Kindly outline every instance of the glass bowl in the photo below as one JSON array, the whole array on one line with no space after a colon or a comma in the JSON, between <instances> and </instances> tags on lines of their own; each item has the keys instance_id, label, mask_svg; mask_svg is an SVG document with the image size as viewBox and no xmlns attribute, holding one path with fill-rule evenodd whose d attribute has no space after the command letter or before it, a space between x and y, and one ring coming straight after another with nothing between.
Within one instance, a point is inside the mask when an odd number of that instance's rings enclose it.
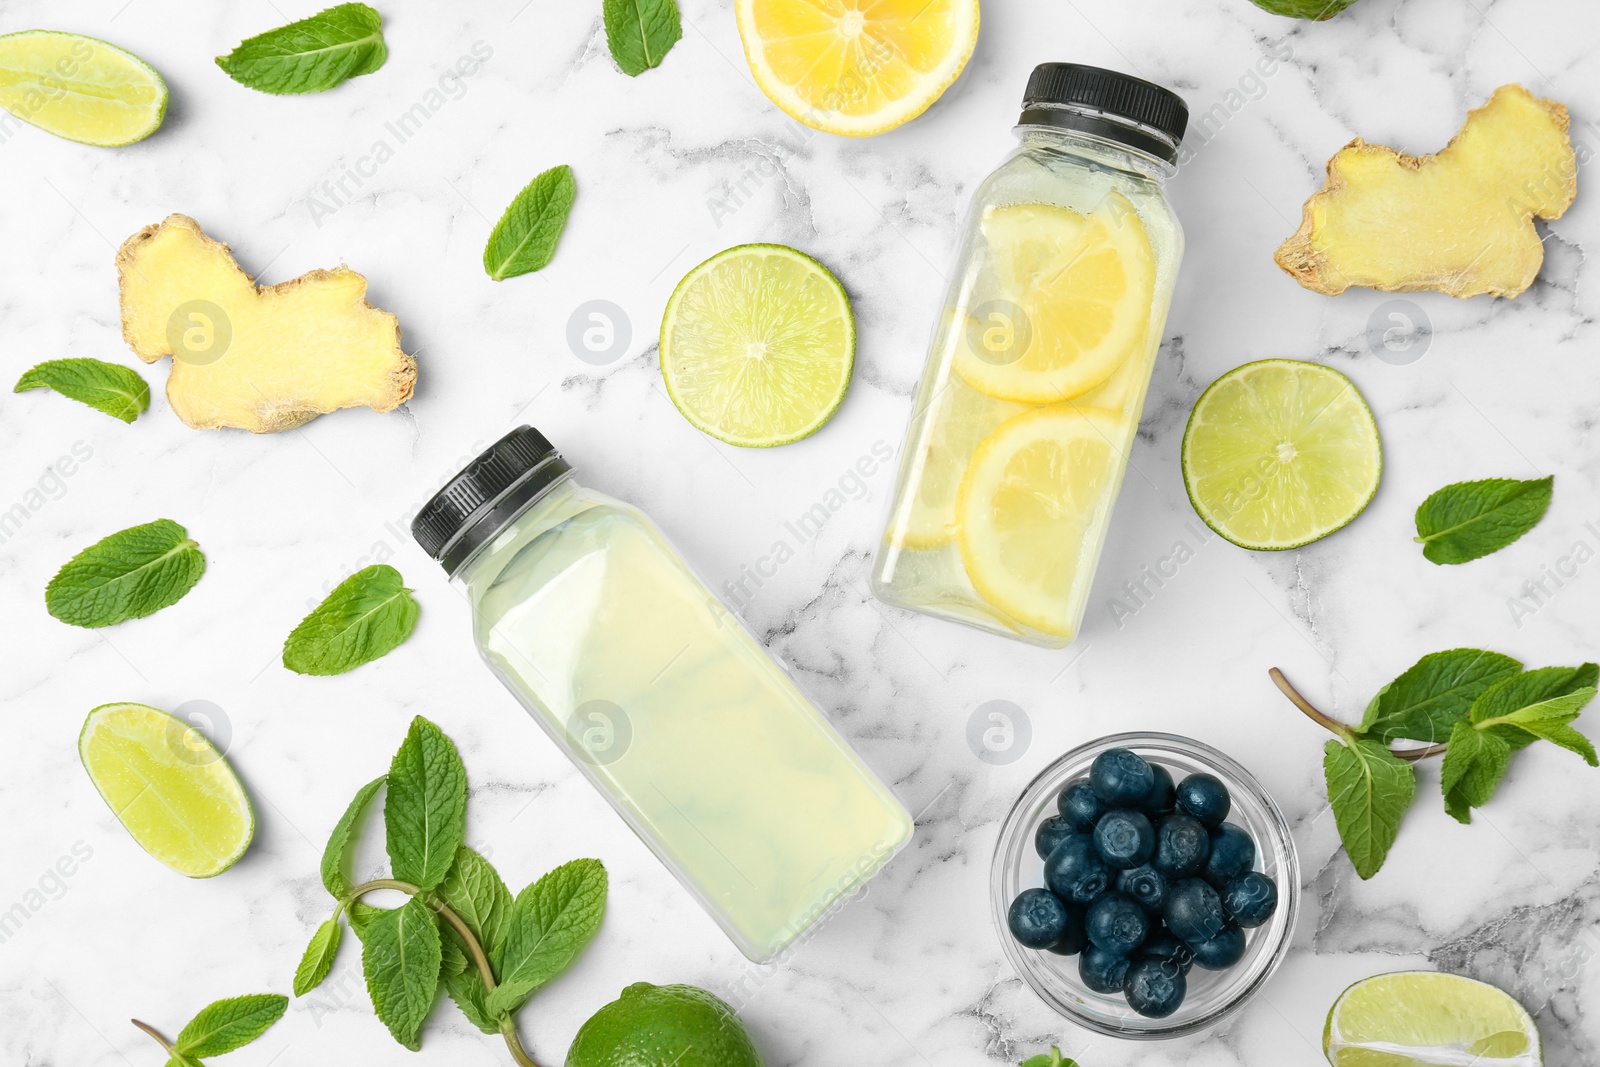
<instances>
[{"instance_id":1,"label":"glass bowl","mask_svg":"<svg viewBox=\"0 0 1600 1067\"><path fill-rule=\"evenodd\" d=\"M1004 951L1017 973L1046 1004L1077 1024L1109 1036L1136 1039L1172 1038L1209 1028L1239 1009L1265 984L1287 954L1299 907L1300 883L1298 859L1288 825L1273 800L1248 771L1218 750L1186 737L1157 733L1125 733L1100 739L1070 751L1048 766L1029 784L1004 820L991 867L992 913ZM1258 853L1256 868L1272 878L1279 889L1279 906L1268 922L1247 932L1247 949L1239 964L1220 973L1195 966L1188 974L1186 999L1175 1013L1160 1020L1134 1013L1121 994L1098 994L1088 989L1079 977L1078 958L1025 948L1012 938L1007 923L1008 906L1022 890L1043 885L1043 862L1033 847L1035 830L1046 817L1057 814L1056 796L1068 783L1087 774L1094 758L1106 749L1127 748L1168 769L1176 782L1195 771L1212 773L1226 785L1233 799L1228 819L1254 837Z\"/></svg>"}]
</instances>

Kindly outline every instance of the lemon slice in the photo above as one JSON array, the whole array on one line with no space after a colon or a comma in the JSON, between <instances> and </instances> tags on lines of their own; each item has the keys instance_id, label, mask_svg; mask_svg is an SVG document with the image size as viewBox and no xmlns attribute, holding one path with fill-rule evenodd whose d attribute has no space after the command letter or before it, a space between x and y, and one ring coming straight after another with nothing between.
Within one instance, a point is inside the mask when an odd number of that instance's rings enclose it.
<instances>
[{"instance_id":1,"label":"lemon slice","mask_svg":"<svg viewBox=\"0 0 1600 1067\"><path fill-rule=\"evenodd\" d=\"M1344 374L1319 364L1274 358L1243 365L1217 379L1198 400L1189 418L1182 445L1182 471L1191 503L1207 525L1232 543L1255 550L1282 550L1302 546L1342 528L1363 511L1376 494L1382 471L1381 445L1373 413L1353 383Z\"/></svg>"},{"instance_id":2,"label":"lemon slice","mask_svg":"<svg viewBox=\"0 0 1600 1067\"><path fill-rule=\"evenodd\" d=\"M751 72L763 92L781 109L800 122L824 132L854 136L870 136L897 127L924 112L961 73L976 44L979 25L979 0L736 0L737 20Z\"/></svg>"},{"instance_id":3,"label":"lemon slice","mask_svg":"<svg viewBox=\"0 0 1600 1067\"><path fill-rule=\"evenodd\" d=\"M1490 985L1456 975L1427 972L1399 972L1368 978L1344 990L1329 1012L1323 1039L1324 1052L1333 1067L1540 1067L1542 1059L1538 1030L1528 1012L1508 994Z\"/></svg>"},{"instance_id":4,"label":"lemon slice","mask_svg":"<svg viewBox=\"0 0 1600 1067\"><path fill-rule=\"evenodd\" d=\"M123 49L91 37L46 30L30 30L0 36L0 105L13 115L59 137L94 146L123 146L146 138L162 124L168 101L168 90L161 76L146 63Z\"/></svg>"},{"instance_id":5,"label":"lemon slice","mask_svg":"<svg viewBox=\"0 0 1600 1067\"><path fill-rule=\"evenodd\" d=\"M155 708L135 703L100 705L90 712L79 738L79 756L96 788L139 846L172 869L193 878L208 878L229 869L243 854L253 838L254 818L250 802L233 770L205 736L181 720Z\"/></svg>"},{"instance_id":6,"label":"lemon slice","mask_svg":"<svg viewBox=\"0 0 1600 1067\"><path fill-rule=\"evenodd\" d=\"M981 224L987 263L972 297L971 312L983 328L978 341L956 359L955 369L969 385L991 396L1020 402L1053 403L1072 399L1109 380L1117 369L1143 350L1153 303L1155 264L1149 240L1135 208L1119 193L1112 191L1092 215L1046 204L1028 203L986 209Z\"/></svg>"},{"instance_id":7,"label":"lemon slice","mask_svg":"<svg viewBox=\"0 0 1600 1067\"><path fill-rule=\"evenodd\" d=\"M1035 409L1006 421L977 448L962 480L957 499L958 541L963 562L974 587L991 605L1018 623L1063 639L1071 639L1085 590L1078 588L1089 564L1087 534L1111 498L1106 490L1117 476L1126 424L1117 413L1082 407L1060 405Z\"/></svg>"},{"instance_id":8,"label":"lemon slice","mask_svg":"<svg viewBox=\"0 0 1600 1067\"><path fill-rule=\"evenodd\" d=\"M847 391L854 362L855 328L848 296L835 277L816 260L784 245L754 244L731 248L703 262L682 279L669 300L661 327L659 356L666 392L682 414L701 431L736 446L765 447L788 443L813 433L832 417Z\"/></svg>"}]
</instances>

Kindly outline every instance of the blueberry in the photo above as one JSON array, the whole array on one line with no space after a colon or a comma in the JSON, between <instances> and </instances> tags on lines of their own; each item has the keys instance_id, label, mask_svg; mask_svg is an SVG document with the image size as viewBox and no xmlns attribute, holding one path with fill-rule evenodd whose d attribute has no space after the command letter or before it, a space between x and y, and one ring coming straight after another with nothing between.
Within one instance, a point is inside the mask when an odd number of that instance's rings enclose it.
<instances>
[{"instance_id":1,"label":"blueberry","mask_svg":"<svg viewBox=\"0 0 1600 1067\"><path fill-rule=\"evenodd\" d=\"M1151 764L1155 784L1141 806L1147 811L1159 815L1163 815L1173 810L1175 803L1175 787L1172 775L1165 767L1159 764Z\"/></svg>"},{"instance_id":2,"label":"blueberry","mask_svg":"<svg viewBox=\"0 0 1600 1067\"><path fill-rule=\"evenodd\" d=\"M1095 795L1108 807L1136 807L1148 797L1154 784L1153 768L1144 758L1129 750L1117 748L1104 751L1095 758L1091 766L1089 779Z\"/></svg>"},{"instance_id":3,"label":"blueberry","mask_svg":"<svg viewBox=\"0 0 1600 1067\"><path fill-rule=\"evenodd\" d=\"M1112 892L1103 894L1089 906L1085 922L1087 935L1090 942L1101 949L1126 957L1141 945L1150 932L1150 920L1146 912L1130 898Z\"/></svg>"},{"instance_id":4,"label":"blueberry","mask_svg":"<svg viewBox=\"0 0 1600 1067\"><path fill-rule=\"evenodd\" d=\"M1076 830L1087 833L1092 831L1106 809L1096 795L1087 779L1078 779L1066 786L1058 796L1057 805L1061 815Z\"/></svg>"},{"instance_id":5,"label":"blueberry","mask_svg":"<svg viewBox=\"0 0 1600 1067\"><path fill-rule=\"evenodd\" d=\"M1141 866L1150 860L1155 848L1155 831L1148 818L1141 812L1118 809L1106 813L1097 824L1094 834L1095 848L1109 867L1120 870Z\"/></svg>"},{"instance_id":6,"label":"blueberry","mask_svg":"<svg viewBox=\"0 0 1600 1067\"><path fill-rule=\"evenodd\" d=\"M1085 985L1094 992L1107 994L1119 992L1123 989L1124 981L1131 963L1126 957L1115 954L1091 944L1079 956L1079 974Z\"/></svg>"},{"instance_id":7,"label":"blueberry","mask_svg":"<svg viewBox=\"0 0 1600 1067\"><path fill-rule=\"evenodd\" d=\"M1140 958L1154 958L1174 963L1185 975L1194 964L1194 953L1188 946L1168 930L1163 928L1149 937L1139 950Z\"/></svg>"},{"instance_id":8,"label":"blueberry","mask_svg":"<svg viewBox=\"0 0 1600 1067\"><path fill-rule=\"evenodd\" d=\"M1203 877L1215 887L1221 890L1237 878L1251 870L1255 863L1256 851L1254 841L1246 831L1228 822L1210 834L1210 850L1203 872Z\"/></svg>"},{"instance_id":9,"label":"blueberry","mask_svg":"<svg viewBox=\"0 0 1600 1067\"><path fill-rule=\"evenodd\" d=\"M1189 943L1198 966L1211 970L1224 970L1233 966L1243 957L1246 947L1246 936L1239 926L1229 923L1209 940Z\"/></svg>"},{"instance_id":10,"label":"blueberry","mask_svg":"<svg viewBox=\"0 0 1600 1067\"><path fill-rule=\"evenodd\" d=\"M1228 924L1219 895L1208 883L1196 878L1190 878L1176 883L1170 889L1163 915L1168 927L1174 935L1193 947L1214 937Z\"/></svg>"},{"instance_id":11,"label":"blueberry","mask_svg":"<svg viewBox=\"0 0 1600 1067\"><path fill-rule=\"evenodd\" d=\"M1034 841L1036 850L1041 858L1047 857L1060 843L1075 832L1067 820L1060 816L1051 816L1043 821L1036 830Z\"/></svg>"},{"instance_id":12,"label":"blueberry","mask_svg":"<svg viewBox=\"0 0 1600 1067\"><path fill-rule=\"evenodd\" d=\"M1183 970L1170 961L1147 957L1132 963L1125 976L1124 988L1129 1005L1139 1014L1151 1018L1163 1018L1171 1015L1181 1006L1186 994L1186 979Z\"/></svg>"},{"instance_id":13,"label":"blueberry","mask_svg":"<svg viewBox=\"0 0 1600 1067\"><path fill-rule=\"evenodd\" d=\"M1206 828L1194 817L1179 811L1163 819L1157 831L1153 865L1171 880L1197 875L1203 870L1210 852L1210 836Z\"/></svg>"},{"instance_id":14,"label":"blueberry","mask_svg":"<svg viewBox=\"0 0 1600 1067\"><path fill-rule=\"evenodd\" d=\"M1153 914L1159 915L1164 908L1168 889L1167 878L1149 864L1119 872L1116 881L1116 890L1129 897Z\"/></svg>"},{"instance_id":15,"label":"blueberry","mask_svg":"<svg viewBox=\"0 0 1600 1067\"><path fill-rule=\"evenodd\" d=\"M1229 884L1222 894L1223 906L1240 926L1250 928L1260 926L1270 918L1276 909L1278 898L1277 887L1271 878L1261 873L1252 871L1246 873Z\"/></svg>"},{"instance_id":16,"label":"blueberry","mask_svg":"<svg viewBox=\"0 0 1600 1067\"><path fill-rule=\"evenodd\" d=\"M1061 900L1046 889L1033 888L1024 891L1015 898L1008 911L1008 926L1014 938L1025 947L1035 949L1046 949L1060 941L1068 923L1068 912Z\"/></svg>"},{"instance_id":17,"label":"blueberry","mask_svg":"<svg viewBox=\"0 0 1600 1067\"><path fill-rule=\"evenodd\" d=\"M1109 871L1094 848L1092 836L1085 834L1074 834L1061 843L1044 861L1044 879L1047 886L1065 902L1088 905L1105 890L1109 882Z\"/></svg>"},{"instance_id":18,"label":"blueberry","mask_svg":"<svg viewBox=\"0 0 1600 1067\"><path fill-rule=\"evenodd\" d=\"M1086 935L1084 913L1082 909L1073 905L1065 905L1066 922L1061 935L1055 942L1047 947L1048 951L1061 955L1072 955L1081 951L1088 943Z\"/></svg>"},{"instance_id":19,"label":"blueberry","mask_svg":"<svg viewBox=\"0 0 1600 1067\"><path fill-rule=\"evenodd\" d=\"M1231 807L1231 800L1227 788L1214 776L1204 773L1195 773L1187 776L1176 786L1176 804L1178 809L1193 816L1211 830L1222 825Z\"/></svg>"}]
</instances>

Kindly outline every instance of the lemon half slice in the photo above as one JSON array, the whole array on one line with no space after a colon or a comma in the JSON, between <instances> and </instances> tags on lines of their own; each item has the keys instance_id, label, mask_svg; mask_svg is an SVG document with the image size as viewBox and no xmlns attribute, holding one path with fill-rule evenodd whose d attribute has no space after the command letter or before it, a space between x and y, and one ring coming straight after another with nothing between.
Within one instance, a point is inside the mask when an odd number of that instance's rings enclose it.
<instances>
[{"instance_id":1,"label":"lemon half slice","mask_svg":"<svg viewBox=\"0 0 1600 1067\"><path fill-rule=\"evenodd\" d=\"M160 74L136 56L107 42L81 35L45 30L30 30L0 36L0 105L13 115L51 133L76 142L103 147L123 146L146 138L162 125L168 102L168 90Z\"/></svg>"},{"instance_id":2,"label":"lemon half slice","mask_svg":"<svg viewBox=\"0 0 1600 1067\"><path fill-rule=\"evenodd\" d=\"M1399 972L1368 978L1344 990L1329 1012L1323 1040L1325 1054L1333 1067L1541 1067L1542 1059L1539 1034L1531 1016L1515 999L1493 986L1454 974L1427 972Z\"/></svg>"}]
</instances>

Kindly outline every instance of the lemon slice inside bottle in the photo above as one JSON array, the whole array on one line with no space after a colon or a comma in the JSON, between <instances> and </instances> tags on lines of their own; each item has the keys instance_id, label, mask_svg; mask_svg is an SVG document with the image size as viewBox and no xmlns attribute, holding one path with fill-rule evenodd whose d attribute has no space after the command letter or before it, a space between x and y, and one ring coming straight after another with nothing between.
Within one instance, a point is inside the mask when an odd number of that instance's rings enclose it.
<instances>
[{"instance_id":1,"label":"lemon slice inside bottle","mask_svg":"<svg viewBox=\"0 0 1600 1067\"><path fill-rule=\"evenodd\" d=\"M976 322L974 343L955 359L955 370L969 386L993 397L1024 403L1058 403L1081 395L1110 379L1118 368L1143 350L1153 303L1156 265L1148 237L1136 210L1122 194L1112 191L1092 214L1031 202L987 209L981 221L985 260L969 309Z\"/></svg>"},{"instance_id":2,"label":"lemon slice inside bottle","mask_svg":"<svg viewBox=\"0 0 1600 1067\"><path fill-rule=\"evenodd\" d=\"M1542 1060L1539 1035L1531 1016L1518 1002L1500 989L1462 976L1429 972L1399 972L1368 978L1348 988L1334 1004L1327 1019L1323 1043L1326 1056L1333 1067L1457 1067L1468 1064L1478 1067L1540 1067Z\"/></svg>"}]
</instances>

